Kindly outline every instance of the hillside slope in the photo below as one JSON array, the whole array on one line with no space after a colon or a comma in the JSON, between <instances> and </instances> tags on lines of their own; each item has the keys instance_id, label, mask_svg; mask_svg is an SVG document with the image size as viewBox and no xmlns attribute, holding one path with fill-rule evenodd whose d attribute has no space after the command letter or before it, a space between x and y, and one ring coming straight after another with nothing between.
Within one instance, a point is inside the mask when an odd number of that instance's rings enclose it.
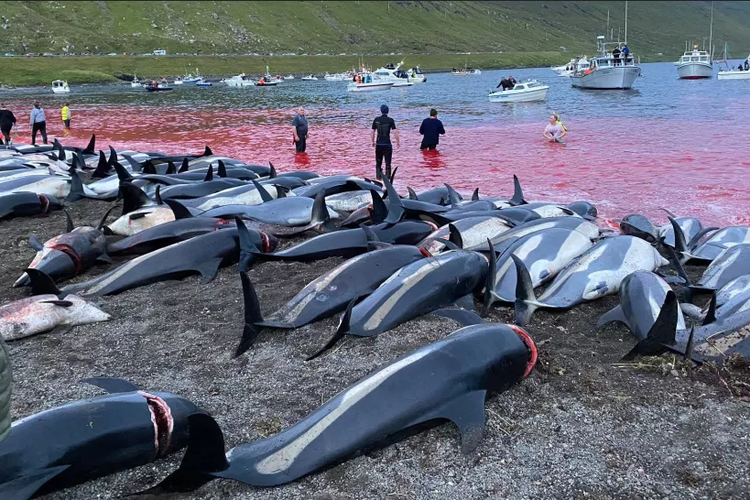
<instances>
[{"instance_id":1,"label":"hillside slope","mask_svg":"<svg viewBox=\"0 0 750 500\"><path fill-rule=\"evenodd\" d=\"M314 2L138 1L133 2L111 1L28 1L24 2L0 2L0 44L5 52L20 54L28 52L105 52L150 52L158 48L170 52L228 53L365 54L398 52L411 53L530 51L557 51L562 46L572 53L592 53L597 35L605 34L608 9L615 39L624 22L624 2L528 2L318 1ZM629 2L628 39L634 51L647 57L659 53L679 55L688 39L699 43L708 38L710 2ZM750 2L715 2L714 42L718 53L727 40L732 56L739 57L750 52Z\"/></svg>"}]
</instances>

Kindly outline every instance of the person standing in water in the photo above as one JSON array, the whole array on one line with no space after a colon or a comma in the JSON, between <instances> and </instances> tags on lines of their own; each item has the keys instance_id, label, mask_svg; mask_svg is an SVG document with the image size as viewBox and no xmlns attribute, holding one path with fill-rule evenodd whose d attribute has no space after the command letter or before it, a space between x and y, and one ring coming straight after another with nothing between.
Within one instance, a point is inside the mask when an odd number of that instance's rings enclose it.
<instances>
[{"instance_id":1,"label":"person standing in water","mask_svg":"<svg viewBox=\"0 0 750 500\"><path fill-rule=\"evenodd\" d=\"M10 145L11 139L10 135L12 127L16 124L16 119L14 115L10 110L4 109L0 109L0 131L4 139L3 144Z\"/></svg>"},{"instance_id":2,"label":"person standing in water","mask_svg":"<svg viewBox=\"0 0 750 500\"><path fill-rule=\"evenodd\" d=\"M553 112L550 116L548 125L545 128L543 136L551 142L562 142L562 140L567 134L567 129L561 121L559 115Z\"/></svg>"},{"instance_id":3,"label":"person standing in water","mask_svg":"<svg viewBox=\"0 0 750 500\"><path fill-rule=\"evenodd\" d=\"M46 120L46 116L45 112L40 106L39 102L35 102L30 115L30 125L32 128L32 146L36 146L36 136L39 131L42 137L43 143L47 145Z\"/></svg>"},{"instance_id":4,"label":"person standing in water","mask_svg":"<svg viewBox=\"0 0 750 500\"><path fill-rule=\"evenodd\" d=\"M381 180L383 176L382 166L383 160L385 160L386 170L385 174L389 179L391 176L391 164L393 148L390 137L391 130L393 130L397 147L400 147L399 133L394 120L388 116L389 109L387 105L383 104L380 108L382 114L373 120L371 138L373 147L375 147L376 161L376 179Z\"/></svg>"},{"instance_id":5,"label":"person standing in water","mask_svg":"<svg viewBox=\"0 0 750 500\"><path fill-rule=\"evenodd\" d=\"M299 107L295 115L292 123L293 129L294 144L295 144L297 153L301 153L306 151L306 139L309 134L308 127L308 122L305 116L305 111L304 107Z\"/></svg>"},{"instance_id":6,"label":"person standing in water","mask_svg":"<svg viewBox=\"0 0 750 500\"><path fill-rule=\"evenodd\" d=\"M429 118L424 119L420 127L419 132L423 137L420 149L424 150L425 149L434 150L439 143L439 136L445 134L445 130L441 121L437 117L438 112L435 108L431 109Z\"/></svg>"},{"instance_id":7,"label":"person standing in water","mask_svg":"<svg viewBox=\"0 0 750 500\"><path fill-rule=\"evenodd\" d=\"M70 103L66 102L63 107L61 111L61 115L64 126L64 129L68 130L70 129L71 113L69 108L69 104Z\"/></svg>"}]
</instances>

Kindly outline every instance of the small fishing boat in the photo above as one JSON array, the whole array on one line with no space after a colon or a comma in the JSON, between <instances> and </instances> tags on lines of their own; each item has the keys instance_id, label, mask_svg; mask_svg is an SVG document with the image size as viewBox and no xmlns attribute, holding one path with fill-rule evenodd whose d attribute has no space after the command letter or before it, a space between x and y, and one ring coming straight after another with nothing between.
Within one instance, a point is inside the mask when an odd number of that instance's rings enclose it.
<instances>
[{"instance_id":1,"label":"small fishing boat","mask_svg":"<svg viewBox=\"0 0 750 500\"><path fill-rule=\"evenodd\" d=\"M349 77L347 73L340 73L330 74L326 72L324 76L324 80L329 81L345 81L349 79Z\"/></svg>"},{"instance_id":2,"label":"small fishing boat","mask_svg":"<svg viewBox=\"0 0 750 500\"><path fill-rule=\"evenodd\" d=\"M376 80L368 83L359 83L353 82L349 83L347 87L347 91L352 92L382 91L391 89L394 85L393 81L387 81Z\"/></svg>"},{"instance_id":3,"label":"small fishing boat","mask_svg":"<svg viewBox=\"0 0 750 500\"><path fill-rule=\"evenodd\" d=\"M148 92L166 91L170 91L174 89L172 87L168 87L166 83L159 84L158 82L154 81L153 81L144 87Z\"/></svg>"},{"instance_id":4,"label":"small fishing boat","mask_svg":"<svg viewBox=\"0 0 750 500\"><path fill-rule=\"evenodd\" d=\"M722 60L717 62L720 66L723 65L719 70L717 77L718 80L743 80L750 79L750 55L735 68L728 65L729 56L727 48L729 44L725 43L724 52Z\"/></svg>"},{"instance_id":5,"label":"small fishing boat","mask_svg":"<svg viewBox=\"0 0 750 500\"><path fill-rule=\"evenodd\" d=\"M52 82L52 92L56 94L65 93L69 93L70 89L67 81L60 80L56 80Z\"/></svg>"},{"instance_id":6,"label":"small fishing boat","mask_svg":"<svg viewBox=\"0 0 750 500\"><path fill-rule=\"evenodd\" d=\"M253 86L256 84L252 80L246 77L246 76L243 72L242 74L234 76L230 78L221 81L230 87L242 87Z\"/></svg>"},{"instance_id":7,"label":"small fishing boat","mask_svg":"<svg viewBox=\"0 0 750 500\"><path fill-rule=\"evenodd\" d=\"M134 88L139 88L143 86L134 73L134 77L132 81L131 82L131 87Z\"/></svg>"},{"instance_id":8,"label":"small fishing boat","mask_svg":"<svg viewBox=\"0 0 750 500\"><path fill-rule=\"evenodd\" d=\"M713 70L711 54L704 50L698 50L698 45L695 45L692 52L688 51L686 41L686 49L683 55L678 61L674 63L676 65L679 79L699 79L710 78L713 74ZM711 2L711 18L710 23L709 48L712 47L713 19L713 2Z\"/></svg>"},{"instance_id":9,"label":"small fishing boat","mask_svg":"<svg viewBox=\"0 0 750 500\"><path fill-rule=\"evenodd\" d=\"M179 77L178 77L173 80L173 85L183 85L184 83L184 81Z\"/></svg>"},{"instance_id":10,"label":"small fishing boat","mask_svg":"<svg viewBox=\"0 0 750 500\"><path fill-rule=\"evenodd\" d=\"M185 84L197 84L203 81L203 77L199 75L197 69L196 70L196 75L194 76L191 74L184 75L182 79L182 83Z\"/></svg>"},{"instance_id":11,"label":"small fishing boat","mask_svg":"<svg viewBox=\"0 0 750 500\"><path fill-rule=\"evenodd\" d=\"M426 77L419 67L420 66L416 66L405 72L407 75L407 81L410 83L424 83L427 81Z\"/></svg>"},{"instance_id":12,"label":"small fishing boat","mask_svg":"<svg viewBox=\"0 0 750 500\"><path fill-rule=\"evenodd\" d=\"M284 80L294 80L295 78L294 76L290 74L290 75L284 77Z\"/></svg>"},{"instance_id":13,"label":"small fishing boat","mask_svg":"<svg viewBox=\"0 0 750 500\"><path fill-rule=\"evenodd\" d=\"M607 90L605 89L631 89L635 81L641 74L639 62L631 53L626 57L614 57L607 49L607 45L613 45L620 46L620 42L605 43L605 36L598 36L597 41L600 55L589 60L590 67L584 70L579 67L571 76L571 83L574 88Z\"/></svg>"},{"instance_id":14,"label":"small fishing boat","mask_svg":"<svg viewBox=\"0 0 750 500\"><path fill-rule=\"evenodd\" d=\"M278 82L275 80L266 80L265 78L261 78L256 84L256 86L261 87L273 86L277 86Z\"/></svg>"},{"instance_id":15,"label":"small fishing boat","mask_svg":"<svg viewBox=\"0 0 750 500\"><path fill-rule=\"evenodd\" d=\"M317 81L318 79L318 78L312 75L311 75L300 78L303 81Z\"/></svg>"},{"instance_id":16,"label":"small fishing boat","mask_svg":"<svg viewBox=\"0 0 750 500\"><path fill-rule=\"evenodd\" d=\"M549 87L536 80L516 83L513 89L489 93L489 102L513 103L526 102L541 101L545 100Z\"/></svg>"}]
</instances>

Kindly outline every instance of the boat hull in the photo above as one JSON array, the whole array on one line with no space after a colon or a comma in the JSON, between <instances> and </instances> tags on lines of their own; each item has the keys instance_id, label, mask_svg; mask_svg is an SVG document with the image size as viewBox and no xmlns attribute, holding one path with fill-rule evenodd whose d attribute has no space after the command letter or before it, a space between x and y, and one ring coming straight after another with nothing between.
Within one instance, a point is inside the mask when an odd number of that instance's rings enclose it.
<instances>
[{"instance_id":1,"label":"boat hull","mask_svg":"<svg viewBox=\"0 0 750 500\"><path fill-rule=\"evenodd\" d=\"M172 91L172 88L168 87L158 87L146 86L145 89L149 92L168 91Z\"/></svg>"},{"instance_id":2,"label":"boat hull","mask_svg":"<svg viewBox=\"0 0 750 500\"><path fill-rule=\"evenodd\" d=\"M575 75L571 76L572 87L586 89L599 89L604 90L613 89L631 89L636 79L640 74L640 68L637 66L622 66L618 67L608 67L600 68L587 74Z\"/></svg>"},{"instance_id":3,"label":"boat hull","mask_svg":"<svg viewBox=\"0 0 750 500\"><path fill-rule=\"evenodd\" d=\"M717 78L719 80L745 80L750 79L750 71L744 71L733 70L729 71L719 71Z\"/></svg>"},{"instance_id":4,"label":"boat hull","mask_svg":"<svg viewBox=\"0 0 750 500\"><path fill-rule=\"evenodd\" d=\"M490 94L489 98L489 102L509 103L532 102L545 100L548 88L541 88L539 89L527 90L513 94L513 90Z\"/></svg>"},{"instance_id":5,"label":"boat hull","mask_svg":"<svg viewBox=\"0 0 750 500\"><path fill-rule=\"evenodd\" d=\"M53 87L52 92L56 94L69 93L69 88L54 88Z\"/></svg>"},{"instance_id":6,"label":"boat hull","mask_svg":"<svg viewBox=\"0 0 750 500\"><path fill-rule=\"evenodd\" d=\"M350 92L362 92L383 91L388 90L394 86L393 82L389 82L385 83L376 83L354 84L349 84L346 89Z\"/></svg>"},{"instance_id":7,"label":"boat hull","mask_svg":"<svg viewBox=\"0 0 750 500\"><path fill-rule=\"evenodd\" d=\"M679 79L698 79L711 78L713 74L713 69L710 63L690 62L689 63L679 64L677 70Z\"/></svg>"}]
</instances>

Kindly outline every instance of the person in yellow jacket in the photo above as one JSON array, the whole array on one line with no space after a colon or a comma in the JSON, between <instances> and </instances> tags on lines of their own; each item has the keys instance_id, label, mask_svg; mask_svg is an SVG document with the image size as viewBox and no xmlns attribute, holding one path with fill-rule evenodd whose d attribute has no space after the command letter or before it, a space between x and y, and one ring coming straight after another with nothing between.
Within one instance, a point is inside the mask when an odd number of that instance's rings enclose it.
<instances>
[{"instance_id":1,"label":"person in yellow jacket","mask_svg":"<svg viewBox=\"0 0 750 500\"><path fill-rule=\"evenodd\" d=\"M62 120L64 124L64 128L68 130L70 129L71 113L69 107L69 103L66 102L63 107L61 111Z\"/></svg>"}]
</instances>

